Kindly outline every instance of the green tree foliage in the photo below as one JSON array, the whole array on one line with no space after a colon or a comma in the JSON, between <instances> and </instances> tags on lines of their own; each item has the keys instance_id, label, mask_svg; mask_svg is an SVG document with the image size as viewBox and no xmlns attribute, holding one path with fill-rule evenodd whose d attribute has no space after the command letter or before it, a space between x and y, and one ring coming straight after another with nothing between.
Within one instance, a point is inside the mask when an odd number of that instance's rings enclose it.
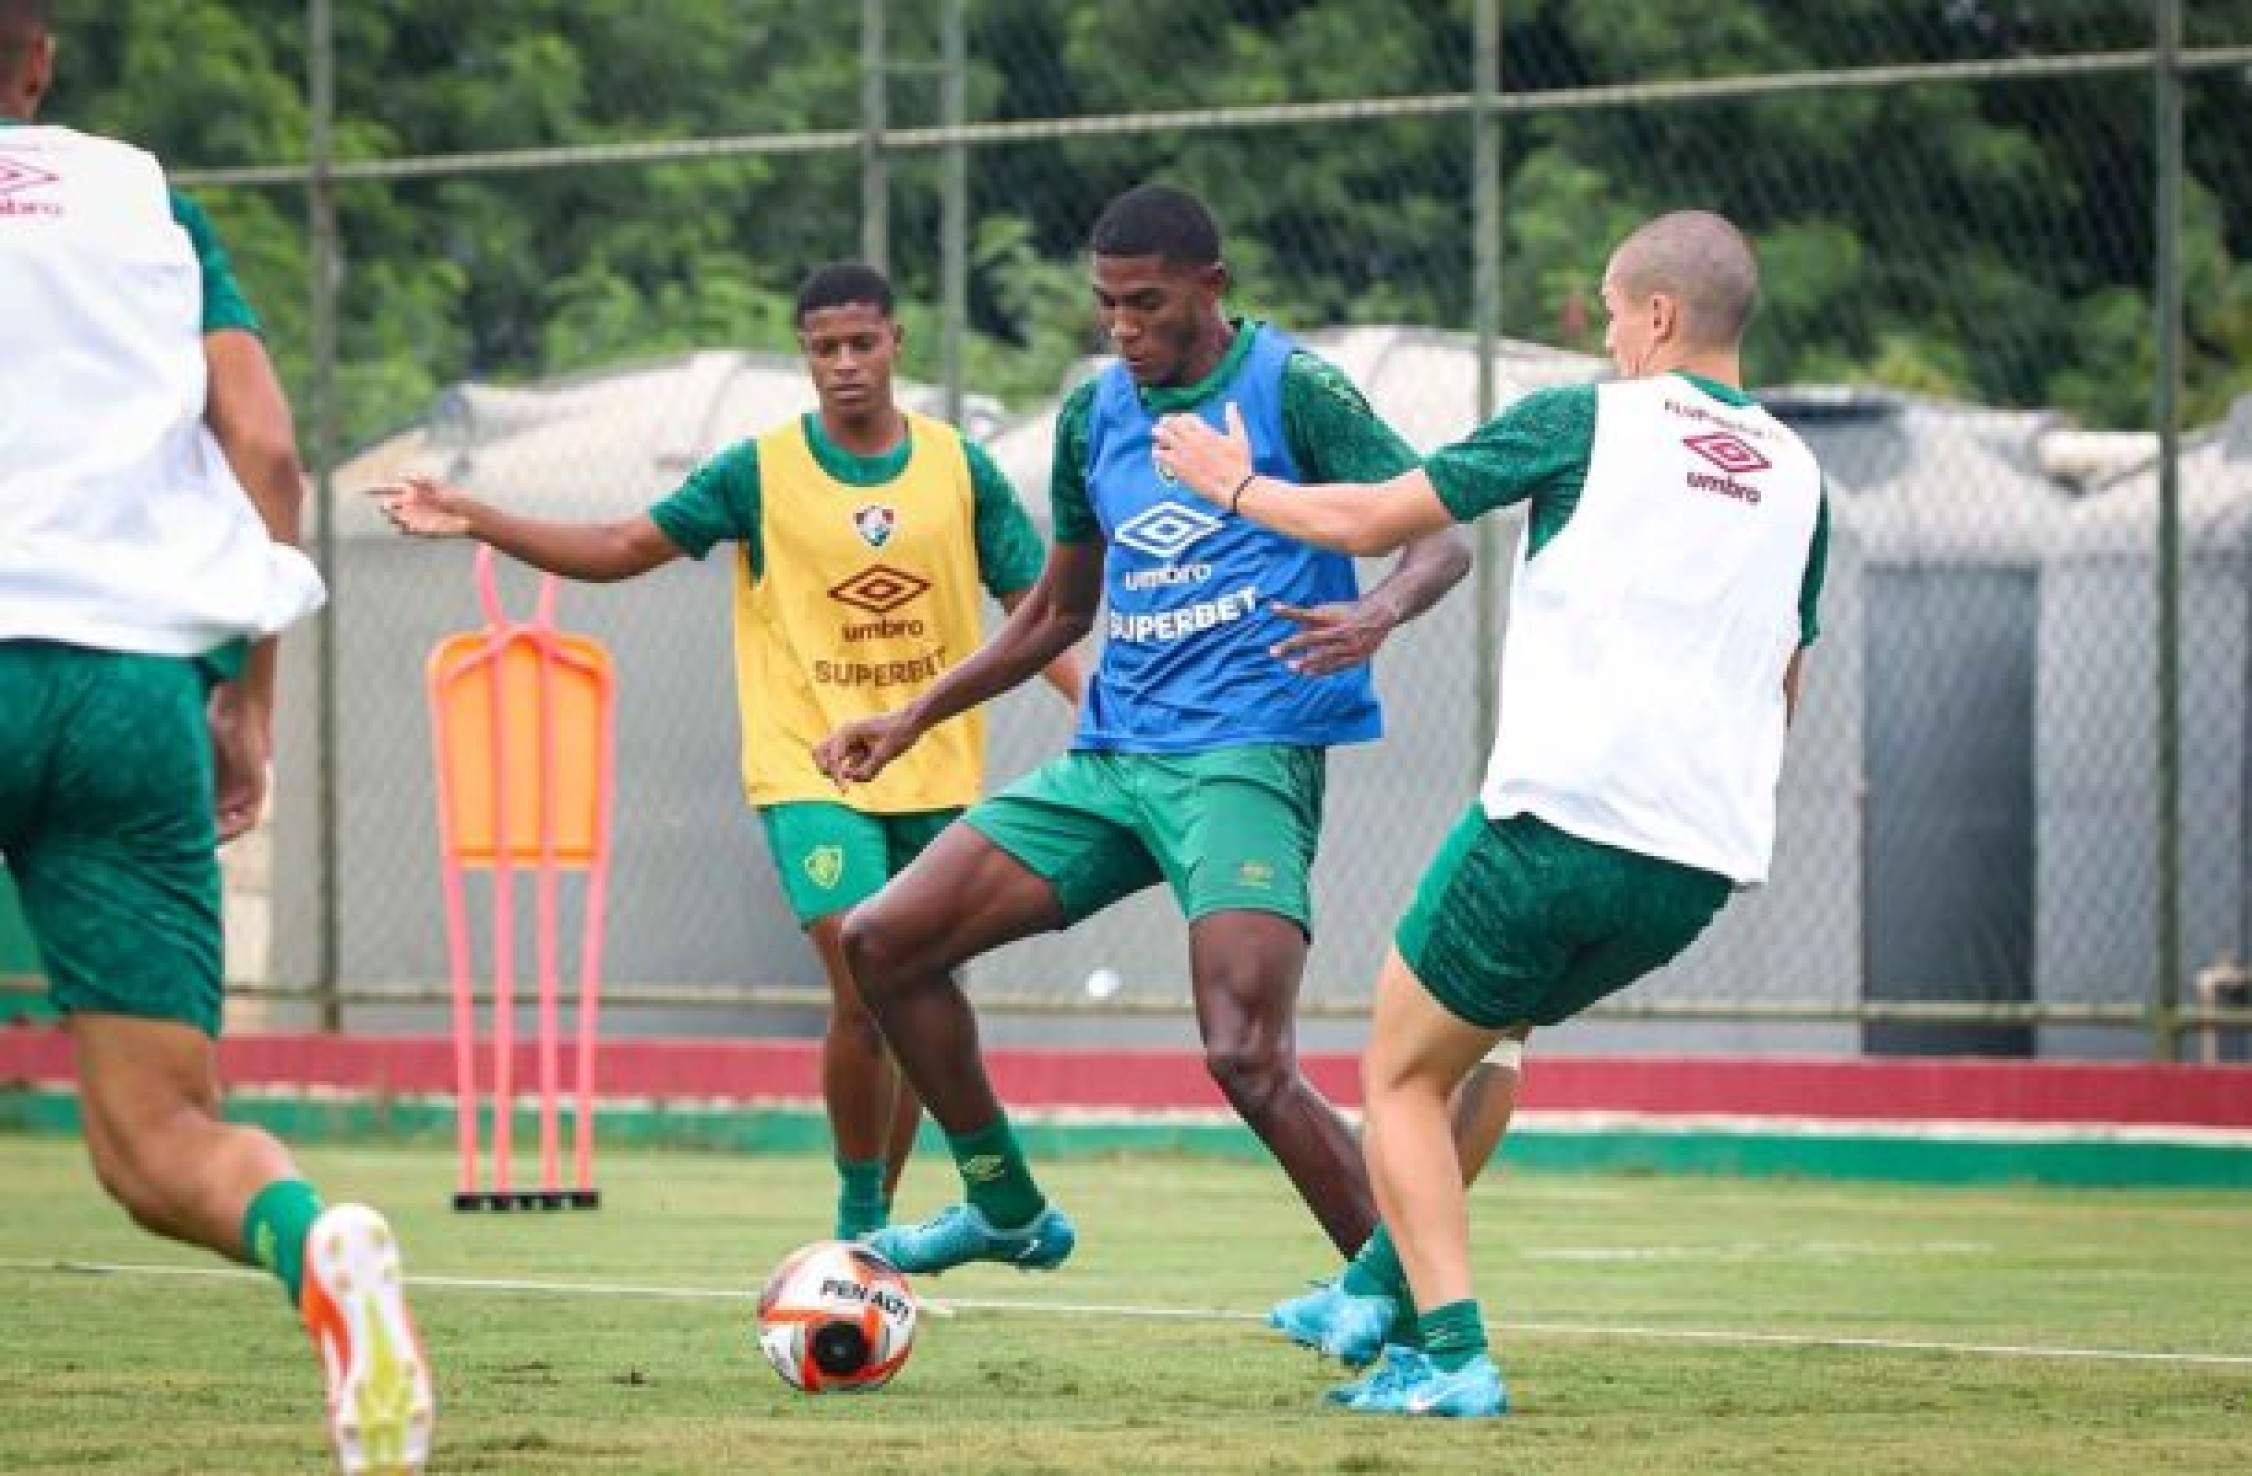
<instances>
[{"instance_id":1,"label":"green tree foliage","mask_svg":"<svg viewBox=\"0 0 2252 1476\"><path fill-rule=\"evenodd\" d=\"M2151 400L2152 106L2145 76L2113 75L1812 91L1665 106L1544 109L1505 120L1505 322L1511 334L1595 348L1602 334L1594 293L1610 243L1650 211L1691 204L1728 210L1760 241L1768 286L1751 365L1757 379L1871 382L2011 404L2058 404L2099 425L2144 424ZM836 149L674 164L474 173L344 185L344 419L357 440L419 414L450 381L538 377L698 346L788 347L790 290L808 265L858 249L858 157ZM1093 342L1080 251L1101 202L1130 183L1161 176L1205 191L1225 222L1242 301L1299 325L1394 320L1459 329L1470 322L1469 130L1460 116L1024 141L973 153L973 384L1020 400L1045 393ZM348 159L853 128L859 112L859 6L832 0L390 0L337 7L338 151ZM972 117L1012 119L1463 91L1470 85L1470 0L971 0ZM1508 92L2146 46L2149 8L2138 0L1835 0L1787 7L1746 0L1508 0L1504 55ZM306 152L303 0L124 0L66 11L62 81L50 116L143 142L180 167L300 160ZM2241 140L2252 88L2241 70L2190 78L2185 250L2192 416L2210 417L2252 386L2252 167ZM306 379L307 252L302 189L204 190L293 385ZM908 296L909 372L935 374L940 159L920 150L893 160L894 267ZM936 57L936 4L892 4L892 54L908 64ZM2252 0L2201 0L2190 42L2252 42ZM936 80L909 64L890 80L895 123L936 121Z\"/></svg>"}]
</instances>

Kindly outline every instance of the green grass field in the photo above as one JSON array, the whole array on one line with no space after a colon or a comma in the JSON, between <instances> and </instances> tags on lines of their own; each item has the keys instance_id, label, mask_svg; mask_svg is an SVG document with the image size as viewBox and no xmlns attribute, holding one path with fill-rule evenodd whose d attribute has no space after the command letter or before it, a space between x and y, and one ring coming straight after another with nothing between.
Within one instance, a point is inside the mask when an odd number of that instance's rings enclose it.
<instances>
[{"instance_id":1,"label":"green grass field","mask_svg":"<svg viewBox=\"0 0 2252 1476\"><path fill-rule=\"evenodd\" d=\"M830 1175L818 1160L654 1153L610 1157L599 1214L522 1219L458 1218L443 1208L450 1165L433 1150L329 1149L305 1158L328 1192L385 1205L407 1241L410 1276L552 1282L538 1291L424 1284L416 1310L441 1375L440 1471L635 1472L802 1469L992 1472L1173 1471L1999 1471L2252 1470L2252 1197L2193 1193L1943 1190L1746 1181L1506 1175L1476 1195L1481 1273L1518 1412L1477 1428L1377 1421L1324 1410L1317 1398L1336 1372L1245 1318L1055 1311L1066 1304L1251 1313L1326 1266L1323 1246L1277 1174L1262 1167L1149 1158L1060 1166L1048 1180L1082 1227L1080 1257L1053 1277L971 1270L921 1288L975 1305L925 1319L915 1357L893 1388L869 1399L809 1399L784 1390L751 1346L747 1299L624 1294L625 1286L750 1294L779 1255L824 1229ZM100 1198L73 1144L61 1138L0 1138L0 1471L276 1472L318 1470L317 1375L275 1289L259 1279L66 1272L61 1261L200 1268L216 1263L139 1235ZM934 1205L951 1176L926 1161L908 1179L906 1204ZM1946 1347L1835 1346L1821 1339L1903 1340Z\"/></svg>"}]
</instances>

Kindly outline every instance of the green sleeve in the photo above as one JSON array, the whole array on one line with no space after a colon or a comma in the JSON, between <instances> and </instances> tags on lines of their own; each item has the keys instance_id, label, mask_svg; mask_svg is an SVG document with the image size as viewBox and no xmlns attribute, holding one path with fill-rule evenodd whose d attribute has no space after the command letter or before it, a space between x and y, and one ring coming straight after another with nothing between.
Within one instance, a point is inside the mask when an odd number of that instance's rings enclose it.
<instances>
[{"instance_id":1,"label":"green sleeve","mask_svg":"<svg viewBox=\"0 0 2252 1476\"><path fill-rule=\"evenodd\" d=\"M261 325L235 278L230 259L206 213L194 200L177 190L168 191L173 219L189 236L200 265L202 282L202 331L206 334L231 330L261 333Z\"/></svg>"},{"instance_id":2,"label":"green sleeve","mask_svg":"<svg viewBox=\"0 0 2252 1476\"><path fill-rule=\"evenodd\" d=\"M1802 579L1799 600L1799 613L1802 648L1812 646L1820 635L1819 602L1827 566L1830 528L1829 501L1825 482L1821 495L1816 524L1810 545L1807 564Z\"/></svg>"},{"instance_id":3,"label":"green sleeve","mask_svg":"<svg viewBox=\"0 0 2252 1476\"><path fill-rule=\"evenodd\" d=\"M694 470L675 491L649 509L649 516L665 536L690 557L702 560L718 542L737 541L746 548L754 576L763 574L763 551L760 535L760 475L756 442L747 440L734 445Z\"/></svg>"},{"instance_id":4,"label":"green sleeve","mask_svg":"<svg viewBox=\"0 0 2252 1476\"><path fill-rule=\"evenodd\" d=\"M1059 543L1081 543L1099 537L1099 524L1093 509L1086 481L1086 462L1089 424L1094 408L1097 381L1089 380L1072 391L1059 410L1055 434L1050 490L1054 540Z\"/></svg>"},{"instance_id":5,"label":"green sleeve","mask_svg":"<svg viewBox=\"0 0 2252 1476\"><path fill-rule=\"evenodd\" d=\"M1457 521L1467 522L1496 509L1531 498L1556 497L1576 502L1592 456L1596 417L1596 389L1591 384L1545 389L1529 394L1463 440L1438 450L1425 462L1425 470L1444 505Z\"/></svg>"},{"instance_id":6,"label":"green sleeve","mask_svg":"<svg viewBox=\"0 0 2252 1476\"><path fill-rule=\"evenodd\" d=\"M1046 556L1035 530L1007 477L981 445L964 439L964 447L970 469L974 501L974 529L981 581L988 592L997 598L1025 590L1038 581Z\"/></svg>"},{"instance_id":7,"label":"green sleeve","mask_svg":"<svg viewBox=\"0 0 2252 1476\"><path fill-rule=\"evenodd\" d=\"M1340 369L1315 355L1299 349L1286 360L1281 389L1282 421L1292 456L1306 482L1381 483L1414 469L1420 460L1407 442L1372 410L1362 393Z\"/></svg>"}]
</instances>

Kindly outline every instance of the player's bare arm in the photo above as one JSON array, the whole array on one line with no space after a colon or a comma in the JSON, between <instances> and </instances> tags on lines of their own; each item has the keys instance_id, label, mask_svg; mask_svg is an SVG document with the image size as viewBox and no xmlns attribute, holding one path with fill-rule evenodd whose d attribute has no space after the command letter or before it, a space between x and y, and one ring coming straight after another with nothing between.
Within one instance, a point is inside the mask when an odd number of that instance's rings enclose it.
<instances>
[{"instance_id":1,"label":"player's bare arm","mask_svg":"<svg viewBox=\"0 0 2252 1476\"><path fill-rule=\"evenodd\" d=\"M204 336L207 383L205 420L235 476L247 492L270 536L277 542L295 545L300 541L304 482L290 406L262 342L254 333L231 328ZM254 644L240 680L215 687L208 707L216 771L215 799L218 836L223 845L255 826L266 795L278 643L270 637Z\"/></svg>"},{"instance_id":2,"label":"player's bare arm","mask_svg":"<svg viewBox=\"0 0 2252 1476\"><path fill-rule=\"evenodd\" d=\"M1042 678L1075 710L1083 699L1086 679L1083 661L1077 649L1068 649L1042 670ZM997 597L1004 611L1012 617L1027 601L1033 591L1028 588Z\"/></svg>"},{"instance_id":3,"label":"player's bare arm","mask_svg":"<svg viewBox=\"0 0 2252 1476\"><path fill-rule=\"evenodd\" d=\"M402 534L433 539L465 538L487 544L502 553L548 573L580 581L606 583L633 578L680 557L682 552L647 514L601 524L572 524L518 516L427 477L413 477L371 490L387 518Z\"/></svg>"},{"instance_id":4,"label":"player's bare arm","mask_svg":"<svg viewBox=\"0 0 2252 1476\"><path fill-rule=\"evenodd\" d=\"M932 727L1018 687L1053 664L1092 630L1102 598L1104 549L1100 541L1059 542L1051 552L1044 572L994 637L915 702L883 716L845 725L815 747L815 764L841 787L870 782Z\"/></svg>"},{"instance_id":5,"label":"player's bare arm","mask_svg":"<svg viewBox=\"0 0 2252 1476\"><path fill-rule=\"evenodd\" d=\"M1411 471L1379 484L1320 484L1299 486L1253 472L1249 441L1237 408L1229 405L1224 435L1194 415L1174 414L1159 421L1155 438L1159 464L1203 498L1271 529L1312 545L1360 556L1376 556L1397 550L1419 537L1449 529L1455 521L1422 470Z\"/></svg>"},{"instance_id":6,"label":"player's bare arm","mask_svg":"<svg viewBox=\"0 0 2252 1476\"><path fill-rule=\"evenodd\" d=\"M1301 676L1325 677L1370 662L1393 630L1425 613L1466 576L1472 564L1468 548L1457 531L1449 529L1411 539L1388 578L1357 600L1308 608L1278 602L1275 612L1300 626L1298 632L1273 646L1273 654Z\"/></svg>"}]
</instances>

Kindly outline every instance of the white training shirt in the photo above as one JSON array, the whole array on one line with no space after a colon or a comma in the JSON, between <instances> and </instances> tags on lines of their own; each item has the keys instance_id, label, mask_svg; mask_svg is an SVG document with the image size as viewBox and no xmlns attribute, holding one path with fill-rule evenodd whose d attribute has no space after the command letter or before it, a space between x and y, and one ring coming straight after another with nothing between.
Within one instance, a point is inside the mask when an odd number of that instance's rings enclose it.
<instances>
[{"instance_id":1,"label":"white training shirt","mask_svg":"<svg viewBox=\"0 0 2252 1476\"><path fill-rule=\"evenodd\" d=\"M207 387L201 328L201 276L192 243L173 219L161 165L141 149L58 126L0 128L0 640L48 640L101 649L181 656L202 655L237 638L269 635L319 607L325 592L302 552L273 542L204 422Z\"/></svg>"},{"instance_id":2,"label":"white training shirt","mask_svg":"<svg viewBox=\"0 0 2252 1476\"><path fill-rule=\"evenodd\" d=\"M1782 679L1801 638L1799 600L1822 499L1822 478L1814 457L1798 436L1762 408L1723 401L1679 374L1598 386L1594 435L1586 481L1567 523L1534 557L1520 549L1503 655L1503 704L1481 801L1495 820L1527 812L1582 838L1716 872L1745 887L1765 880L1775 833L1775 798L1788 720Z\"/></svg>"}]
</instances>

